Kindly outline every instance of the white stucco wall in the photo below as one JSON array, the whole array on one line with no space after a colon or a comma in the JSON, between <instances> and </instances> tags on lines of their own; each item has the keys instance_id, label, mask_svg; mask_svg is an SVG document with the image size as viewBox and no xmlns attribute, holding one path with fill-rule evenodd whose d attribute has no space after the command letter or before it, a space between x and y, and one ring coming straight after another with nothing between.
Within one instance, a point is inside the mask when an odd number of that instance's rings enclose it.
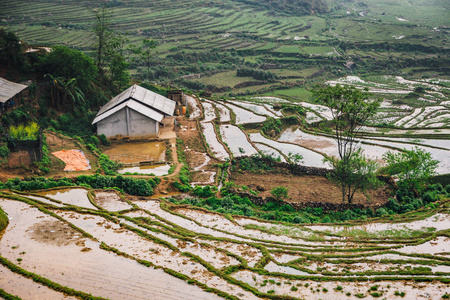
<instances>
[{"instance_id":1,"label":"white stucco wall","mask_svg":"<svg viewBox=\"0 0 450 300\"><path fill-rule=\"evenodd\" d=\"M126 136L128 135L126 115L126 110L122 109L114 114L102 120L97 123L97 135L104 134L107 138L112 137L117 135L121 135Z\"/></svg>"},{"instance_id":2,"label":"white stucco wall","mask_svg":"<svg viewBox=\"0 0 450 300\"><path fill-rule=\"evenodd\" d=\"M129 108L129 117L131 121L128 123L130 124L129 129L129 136L137 137L138 136L157 136L159 131L159 123L154 120L147 117Z\"/></svg>"},{"instance_id":3,"label":"white stucco wall","mask_svg":"<svg viewBox=\"0 0 450 300\"><path fill-rule=\"evenodd\" d=\"M134 137L156 137L159 132L159 122L149 118L127 107L102 120L97 123L97 135L104 134L107 138L113 137L118 135Z\"/></svg>"}]
</instances>

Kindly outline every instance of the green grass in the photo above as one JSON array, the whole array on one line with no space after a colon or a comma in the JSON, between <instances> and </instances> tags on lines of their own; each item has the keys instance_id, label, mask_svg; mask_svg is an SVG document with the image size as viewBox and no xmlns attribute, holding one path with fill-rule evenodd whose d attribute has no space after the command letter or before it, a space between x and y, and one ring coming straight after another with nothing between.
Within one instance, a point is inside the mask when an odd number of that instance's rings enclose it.
<instances>
[{"instance_id":1,"label":"green grass","mask_svg":"<svg viewBox=\"0 0 450 300\"><path fill-rule=\"evenodd\" d=\"M311 93L305 89L300 87L296 87L296 88L287 89L274 91L269 93L265 94L265 96L284 97L298 101L301 101L310 102Z\"/></svg>"}]
</instances>

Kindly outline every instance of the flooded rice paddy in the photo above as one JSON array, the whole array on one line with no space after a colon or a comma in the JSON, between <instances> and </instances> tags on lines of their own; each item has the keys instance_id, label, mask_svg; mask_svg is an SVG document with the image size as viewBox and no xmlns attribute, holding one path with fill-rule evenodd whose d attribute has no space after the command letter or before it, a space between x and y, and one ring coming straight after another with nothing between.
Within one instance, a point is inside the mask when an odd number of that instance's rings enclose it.
<instances>
[{"instance_id":1,"label":"flooded rice paddy","mask_svg":"<svg viewBox=\"0 0 450 300\"><path fill-rule=\"evenodd\" d=\"M234 156L249 156L257 153L257 151L254 147L248 140L246 135L239 127L231 125L220 125L220 133L224 142L228 147Z\"/></svg>"},{"instance_id":2,"label":"flooded rice paddy","mask_svg":"<svg viewBox=\"0 0 450 300\"><path fill-rule=\"evenodd\" d=\"M322 161L324 157L321 154L300 146L288 143L280 142L269 139L266 138L259 133L254 133L249 135L251 141L253 142L265 144L277 149L279 149L282 153L288 157L292 157L296 155L300 155L303 157L300 162L296 163L307 166L319 167L326 168L330 167Z\"/></svg>"},{"instance_id":3,"label":"flooded rice paddy","mask_svg":"<svg viewBox=\"0 0 450 300\"><path fill-rule=\"evenodd\" d=\"M154 161L165 161L165 154L166 146L164 142L155 141L157 142L134 142L117 144L113 144L103 152L110 157L110 159L117 161L124 164L136 164L141 162Z\"/></svg>"},{"instance_id":4,"label":"flooded rice paddy","mask_svg":"<svg viewBox=\"0 0 450 300\"><path fill-rule=\"evenodd\" d=\"M14 200L15 195L4 192L0 205L8 214L10 223L0 236L0 255L2 259L49 280L75 290L110 299L221 299L225 294L240 299L263 299L270 295L292 296L296 299L356 299L363 296L372 299L375 291L388 299L396 297L395 292L403 292L407 300L427 295L431 299L439 299L450 287L446 279L450 274L447 255L450 244L450 239L443 233L450 228L448 209L436 208L440 211L407 221L372 222L366 226L358 225L353 226L368 233L392 231L380 240L376 237L352 236L342 239L339 235L343 226L309 226L272 223L244 217L233 219L224 215L172 204L163 200L145 199L131 201L118 195L115 191L94 191L94 202L105 210L99 215L97 210L80 210L73 206L62 209L50 204L41 204L40 209L30 196L26 201ZM0 269L0 286L7 292L28 299L72 299L60 291L31 280L1 264ZM411 229L427 229L424 236L397 236L394 231L409 225ZM56 197L64 203L74 203L72 194L62 193ZM414 278L432 278L434 281L418 281ZM83 209L84 201L77 203Z\"/></svg>"},{"instance_id":5,"label":"flooded rice paddy","mask_svg":"<svg viewBox=\"0 0 450 300\"><path fill-rule=\"evenodd\" d=\"M266 119L266 117L258 115L250 111L237 106L232 104L227 103L226 106L233 111L236 116L236 124L240 124L255 123L264 122Z\"/></svg>"},{"instance_id":6,"label":"flooded rice paddy","mask_svg":"<svg viewBox=\"0 0 450 300\"><path fill-rule=\"evenodd\" d=\"M263 115L263 116L275 118L279 118L279 115L278 115L273 112L269 110L263 105L259 105L245 102L235 101L228 101L236 105L238 105L247 109L259 115Z\"/></svg>"},{"instance_id":7,"label":"flooded rice paddy","mask_svg":"<svg viewBox=\"0 0 450 300\"><path fill-rule=\"evenodd\" d=\"M206 123L202 122L201 125L205 139L206 143L208 144L210 149L212 153L217 159L222 160L229 158L229 155L225 148L219 141L214 129L214 125L211 123Z\"/></svg>"}]
</instances>

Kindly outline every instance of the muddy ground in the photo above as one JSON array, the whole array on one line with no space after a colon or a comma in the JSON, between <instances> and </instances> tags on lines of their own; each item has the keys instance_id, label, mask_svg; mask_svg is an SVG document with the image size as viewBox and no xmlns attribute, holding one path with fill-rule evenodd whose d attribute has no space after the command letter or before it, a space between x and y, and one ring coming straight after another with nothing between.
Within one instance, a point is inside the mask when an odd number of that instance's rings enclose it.
<instances>
[{"instance_id":1,"label":"muddy ground","mask_svg":"<svg viewBox=\"0 0 450 300\"><path fill-rule=\"evenodd\" d=\"M280 186L288 188L288 199L285 200L292 203L307 202L319 202L342 203L341 192L338 186L331 182L326 177L305 175L301 176L296 176L285 174L265 174L243 173L233 173L231 180L238 185L245 185L255 189L258 186L265 189L257 195L264 197L271 196L270 191L274 188ZM370 206L375 206L385 203L391 196L391 191L387 185L377 190L369 190L365 196L362 192L357 192L354 197L354 203Z\"/></svg>"},{"instance_id":2,"label":"muddy ground","mask_svg":"<svg viewBox=\"0 0 450 300\"><path fill-rule=\"evenodd\" d=\"M201 171L214 172L218 169L213 165L220 162L216 159L210 157L208 162L205 154L207 151L201 136L200 132L197 127L197 121L180 118L177 120L179 125L177 131L177 135L183 142L185 146L184 151L188 165L191 171L191 181L199 183L203 182L207 183L210 179L210 174ZM199 168L201 170L195 170Z\"/></svg>"}]
</instances>

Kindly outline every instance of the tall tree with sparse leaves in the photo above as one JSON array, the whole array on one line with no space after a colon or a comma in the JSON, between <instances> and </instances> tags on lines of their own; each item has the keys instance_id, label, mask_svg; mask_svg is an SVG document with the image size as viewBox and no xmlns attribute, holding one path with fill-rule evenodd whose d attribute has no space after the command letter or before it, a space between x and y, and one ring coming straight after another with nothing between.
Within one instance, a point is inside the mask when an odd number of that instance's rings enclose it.
<instances>
[{"instance_id":1,"label":"tall tree with sparse leaves","mask_svg":"<svg viewBox=\"0 0 450 300\"><path fill-rule=\"evenodd\" d=\"M129 80L128 64L125 60L123 53L123 48L124 40L122 36L114 31L112 27L111 21L113 14L106 6L103 6L93 11L95 19L93 29L96 39L93 47L94 49L94 55L96 64L101 74L102 74L120 89L127 84L128 84Z\"/></svg>"},{"instance_id":2,"label":"tall tree with sparse leaves","mask_svg":"<svg viewBox=\"0 0 450 300\"><path fill-rule=\"evenodd\" d=\"M317 102L326 106L330 109L332 115L331 126L334 128L333 135L337 143L339 158L325 159L334 167L334 172L330 175L334 181L339 182L342 193L342 200L351 203L354 195L355 187L359 186L363 187L372 185L370 182L373 178L366 173L358 175L358 166L363 167L368 171L373 169L372 163L363 156L358 139L360 138L360 130L367 120L374 116L381 102L380 98L376 100L371 100L371 94L364 90L360 90L352 86L345 86L337 85L335 86L328 86L314 91L313 93ZM371 179L365 182L364 179Z\"/></svg>"}]
</instances>

